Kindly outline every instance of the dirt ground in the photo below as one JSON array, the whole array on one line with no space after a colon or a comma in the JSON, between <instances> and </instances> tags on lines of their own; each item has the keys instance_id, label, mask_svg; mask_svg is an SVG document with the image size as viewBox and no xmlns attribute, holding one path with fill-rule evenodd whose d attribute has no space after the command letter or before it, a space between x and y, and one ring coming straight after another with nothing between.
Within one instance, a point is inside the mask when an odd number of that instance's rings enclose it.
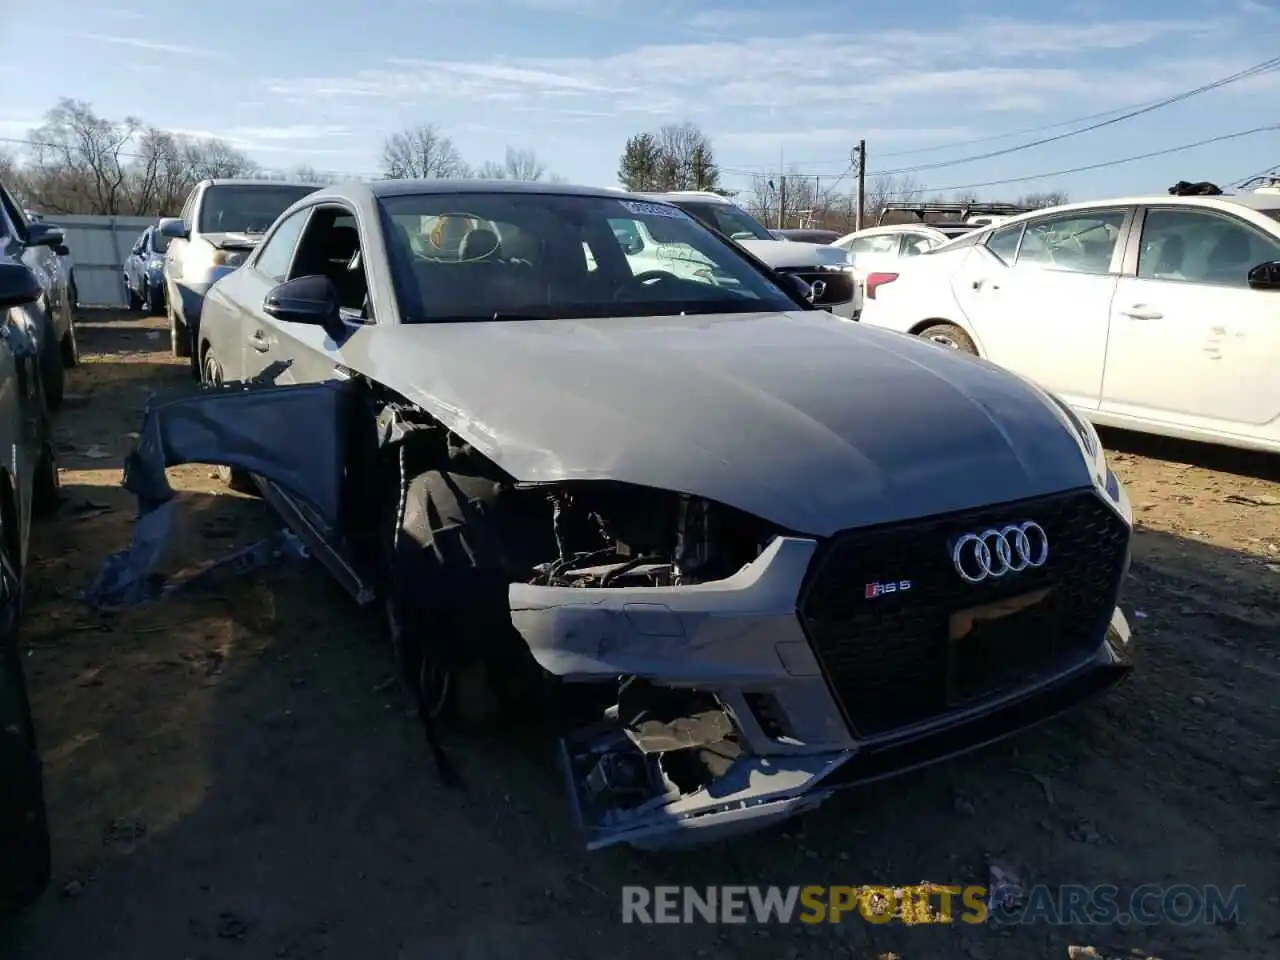
<instances>
[{"instance_id":1,"label":"dirt ground","mask_svg":"<svg viewBox=\"0 0 1280 960\"><path fill-rule=\"evenodd\" d=\"M440 787L416 721L405 709L372 614L356 609L319 569L303 561L263 571L206 596L168 599L112 617L92 616L77 596L104 556L127 543L134 505L119 487L120 467L149 389L164 397L192 389L159 320L89 315L79 327L85 364L73 373L59 430L66 503L59 518L36 528L28 584L27 663L45 764L56 876L50 891L20 923L0 932L0 956L63 960L265 958L677 958L1063 958L1069 944L1094 944L1105 956L1274 957L1280 950L1280 815L1277 738L1280 728L1280 459L1108 434L1105 438L1134 502L1140 528L1124 599L1144 660L1134 680L1070 715L981 753L838 798L786 830L682 855L645 855L623 849L587 854L571 824L549 742L536 734L450 746L468 786L463 792ZM1012 864L1027 883L1246 885L1247 913L1241 925L1064 927L872 926L860 920L819 927L621 925L622 884L985 883L991 862ZM262 503L224 491L206 466L172 469L184 526L166 563L170 571L208 561L275 528Z\"/></svg>"}]
</instances>

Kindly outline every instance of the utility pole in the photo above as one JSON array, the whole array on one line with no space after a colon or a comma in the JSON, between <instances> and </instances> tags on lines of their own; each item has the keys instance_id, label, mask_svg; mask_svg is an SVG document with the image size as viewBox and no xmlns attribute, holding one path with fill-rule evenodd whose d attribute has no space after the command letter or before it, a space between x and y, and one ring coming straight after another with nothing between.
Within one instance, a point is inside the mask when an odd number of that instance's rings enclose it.
<instances>
[{"instance_id":1,"label":"utility pole","mask_svg":"<svg viewBox=\"0 0 1280 960\"><path fill-rule=\"evenodd\" d=\"M863 229L865 194L866 148L865 139L861 139L853 152L852 161L857 173L856 205L855 214L855 230Z\"/></svg>"},{"instance_id":2,"label":"utility pole","mask_svg":"<svg viewBox=\"0 0 1280 960\"><path fill-rule=\"evenodd\" d=\"M779 195L778 218L777 228L781 229L785 227L786 202L786 178L784 162L784 150L780 146L779 161Z\"/></svg>"}]
</instances>

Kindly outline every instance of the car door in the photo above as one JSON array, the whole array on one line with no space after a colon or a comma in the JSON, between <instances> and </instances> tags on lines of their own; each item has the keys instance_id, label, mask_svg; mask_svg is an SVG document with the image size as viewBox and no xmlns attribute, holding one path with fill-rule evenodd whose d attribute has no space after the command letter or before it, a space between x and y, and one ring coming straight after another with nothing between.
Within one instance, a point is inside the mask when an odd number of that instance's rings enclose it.
<instances>
[{"instance_id":1,"label":"car door","mask_svg":"<svg viewBox=\"0 0 1280 960\"><path fill-rule=\"evenodd\" d=\"M260 373L272 369L274 382L283 384L314 383L347 376L342 354L348 349L361 349L365 338L372 330L374 321L368 303L360 225L353 211L341 204L321 204L308 208L305 220L293 213L276 227L286 241L295 228L299 231L287 271L283 276L270 276L275 270L268 255L266 268L259 268L253 302L257 309L243 314L248 325L245 341L246 358L257 352ZM278 282L323 274L333 282L341 304L340 313L349 331L348 339L340 345L333 342L321 326L276 320L260 308L267 294ZM256 362L247 358L246 365Z\"/></svg>"},{"instance_id":2,"label":"car door","mask_svg":"<svg viewBox=\"0 0 1280 960\"><path fill-rule=\"evenodd\" d=\"M1126 238L1133 212L1129 207L1105 207L1047 215L997 228L971 249L953 279L954 295L977 338L983 356L1030 379L1084 410L1099 408L1112 300L1115 296Z\"/></svg>"},{"instance_id":3,"label":"car door","mask_svg":"<svg viewBox=\"0 0 1280 960\"><path fill-rule=\"evenodd\" d=\"M276 223L252 257L239 269L220 279L207 296L204 313L213 317L211 328L202 327L201 336L208 338L211 347L223 365L224 378L228 380L246 380L258 378L274 363L289 361L275 335L274 322L261 310L267 293L288 278L303 228L313 208L308 206L294 212ZM294 382L291 376L278 382Z\"/></svg>"},{"instance_id":4,"label":"car door","mask_svg":"<svg viewBox=\"0 0 1280 960\"><path fill-rule=\"evenodd\" d=\"M1130 242L1112 313L1103 392L1103 411L1196 429L1260 437L1261 427L1280 418L1280 292L1249 288L1248 270L1261 263L1280 259L1280 238L1228 213L1214 209L1158 205L1143 210L1139 234Z\"/></svg>"},{"instance_id":5,"label":"car door","mask_svg":"<svg viewBox=\"0 0 1280 960\"><path fill-rule=\"evenodd\" d=\"M0 214L8 225L0 224L0 233L6 233L11 239L10 254L28 266L36 276L45 294L48 317L52 324L63 307L63 292L59 277L58 255L48 246L27 246L27 221L25 215L4 186L0 183Z\"/></svg>"}]
</instances>

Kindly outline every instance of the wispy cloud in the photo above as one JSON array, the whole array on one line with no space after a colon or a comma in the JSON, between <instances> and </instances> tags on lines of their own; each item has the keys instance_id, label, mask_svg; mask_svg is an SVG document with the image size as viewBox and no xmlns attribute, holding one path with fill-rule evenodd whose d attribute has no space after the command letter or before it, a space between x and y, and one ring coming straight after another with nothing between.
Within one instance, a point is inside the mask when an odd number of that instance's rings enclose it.
<instances>
[{"instance_id":1,"label":"wispy cloud","mask_svg":"<svg viewBox=\"0 0 1280 960\"><path fill-rule=\"evenodd\" d=\"M221 52L206 48L148 40L134 37L95 33L87 33L80 36L94 41L131 47L150 51L205 58L220 58L224 56Z\"/></svg>"},{"instance_id":2,"label":"wispy cloud","mask_svg":"<svg viewBox=\"0 0 1280 960\"><path fill-rule=\"evenodd\" d=\"M124 8L106 6L108 7L95 7L96 12L111 18L136 21L147 19L145 14L135 10Z\"/></svg>"}]
</instances>

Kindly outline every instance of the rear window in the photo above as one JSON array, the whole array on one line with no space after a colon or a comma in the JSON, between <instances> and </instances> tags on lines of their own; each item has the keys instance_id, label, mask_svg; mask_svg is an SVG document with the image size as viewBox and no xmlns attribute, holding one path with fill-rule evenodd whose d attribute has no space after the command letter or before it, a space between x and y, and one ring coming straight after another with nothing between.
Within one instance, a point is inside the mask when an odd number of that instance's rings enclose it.
<instances>
[{"instance_id":1,"label":"rear window","mask_svg":"<svg viewBox=\"0 0 1280 960\"><path fill-rule=\"evenodd\" d=\"M209 187L204 194L199 215L198 229L200 233L228 232L257 234L264 233L284 211L296 201L316 191L317 187L281 185L244 185L228 184Z\"/></svg>"}]
</instances>

